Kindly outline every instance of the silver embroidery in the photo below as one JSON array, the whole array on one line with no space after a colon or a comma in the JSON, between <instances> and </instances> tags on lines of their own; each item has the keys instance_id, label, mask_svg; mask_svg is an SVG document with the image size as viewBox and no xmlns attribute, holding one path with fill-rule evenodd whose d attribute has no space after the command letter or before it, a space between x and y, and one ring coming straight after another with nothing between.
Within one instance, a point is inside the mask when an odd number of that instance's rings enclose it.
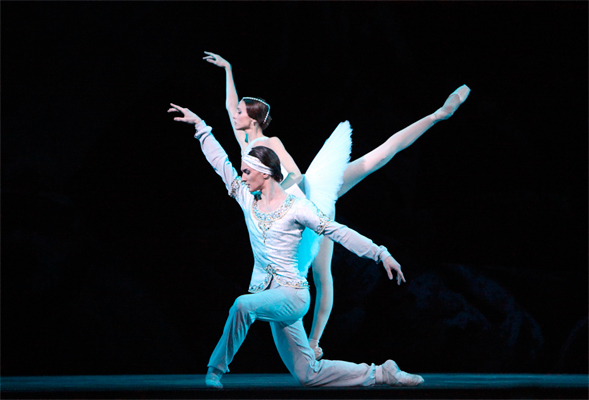
<instances>
[{"instance_id":1,"label":"silver embroidery","mask_svg":"<svg viewBox=\"0 0 589 400\"><path fill-rule=\"evenodd\" d=\"M239 190L240 186L243 185L243 182L242 182L240 177L239 176L235 178L231 184L231 188L229 194L229 196L235 198L238 190Z\"/></svg>"},{"instance_id":2,"label":"silver embroidery","mask_svg":"<svg viewBox=\"0 0 589 400\"><path fill-rule=\"evenodd\" d=\"M254 200L252 207L254 216L258 221L258 225L262 232L264 244L266 244L267 232L275 221L283 217L288 211L290 209L296 198L296 196L289 194L283 202L278 208L278 209L271 213L265 213L259 210L258 205L258 199Z\"/></svg>"},{"instance_id":3,"label":"silver embroidery","mask_svg":"<svg viewBox=\"0 0 589 400\"><path fill-rule=\"evenodd\" d=\"M250 293L254 293L259 292L265 289L268 285L270 281L272 276L269 273L261 284L255 285L250 285L249 290Z\"/></svg>"},{"instance_id":4,"label":"silver embroidery","mask_svg":"<svg viewBox=\"0 0 589 400\"><path fill-rule=\"evenodd\" d=\"M273 267L272 265L265 266L265 270L275 278L280 284L284 286L288 286L298 288L309 288L309 285L306 279L288 279L278 275L278 269Z\"/></svg>"},{"instance_id":5,"label":"silver embroidery","mask_svg":"<svg viewBox=\"0 0 589 400\"><path fill-rule=\"evenodd\" d=\"M327 226L331 221L328 216L324 213L318 208L316 206L317 214L317 215L320 221L316 231L317 234L321 235Z\"/></svg>"},{"instance_id":6,"label":"silver embroidery","mask_svg":"<svg viewBox=\"0 0 589 400\"><path fill-rule=\"evenodd\" d=\"M277 274L278 269L273 267L272 265L267 265L264 269L267 273L267 275L262 283L255 285L250 285L249 290L250 293L255 293L263 290L267 287L269 283L272 278L276 279L279 284L285 286L297 288L309 288L310 286L306 279L289 279L282 277Z\"/></svg>"}]
</instances>

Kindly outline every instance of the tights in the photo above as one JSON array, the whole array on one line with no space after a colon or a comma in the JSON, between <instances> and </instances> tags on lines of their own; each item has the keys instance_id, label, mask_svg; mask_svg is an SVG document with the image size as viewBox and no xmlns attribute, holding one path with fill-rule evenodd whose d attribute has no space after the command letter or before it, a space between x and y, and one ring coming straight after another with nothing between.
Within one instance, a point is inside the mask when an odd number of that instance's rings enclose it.
<instances>
[{"instance_id":1,"label":"tights","mask_svg":"<svg viewBox=\"0 0 589 400\"><path fill-rule=\"evenodd\" d=\"M393 135L381 145L363 156L349 163L344 172L342 185L338 193L338 198L343 195L369 175L386 165L396 154L409 146L431 127L441 119L433 114L421 119ZM320 246L319 252L313 262L313 278L316 286L317 296L314 312L314 318L310 336L311 340L318 342L323 333L333 307L334 294L333 287L333 280L331 272L331 263L333 252L333 243L329 238L324 238Z\"/></svg>"}]
</instances>

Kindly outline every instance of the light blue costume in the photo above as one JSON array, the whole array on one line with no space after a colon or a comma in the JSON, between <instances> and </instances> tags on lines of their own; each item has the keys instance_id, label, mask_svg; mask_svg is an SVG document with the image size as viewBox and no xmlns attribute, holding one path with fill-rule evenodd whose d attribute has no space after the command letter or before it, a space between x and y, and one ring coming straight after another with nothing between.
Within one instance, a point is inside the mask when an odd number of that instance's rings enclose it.
<instances>
[{"instance_id":1,"label":"light blue costume","mask_svg":"<svg viewBox=\"0 0 589 400\"><path fill-rule=\"evenodd\" d=\"M256 198L242 182L223 149L211 133L211 129L202 120L196 127L195 137L199 140L206 158L223 180L230 196L234 198L243 210L255 261L248 294L238 297L229 312L222 336L213 352L208 365L224 373L230 372L228 366L242 343L251 324L256 320L269 321L278 352L289 371L302 386L374 386L376 375L381 373L374 364L357 364L343 361L315 360L315 355L309 344L301 319L309 309L310 297L307 281L299 267L298 250L305 227L311 230L317 235L324 235L337 242L356 254L379 262L391 255L385 247L376 245L369 239L349 228L331 220L309 200L289 194L278 209L270 214L258 210Z\"/></svg>"},{"instance_id":2,"label":"light blue costume","mask_svg":"<svg viewBox=\"0 0 589 400\"><path fill-rule=\"evenodd\" d=\"M339 124L316 155L304 175L304 179L300 185L293 185L286 189L287 193L310 200L332 220L335 213L335 204L338 198L337 194L343 182L343 175L350 159L352 143L351 135L352 131L349 121L345 121ZM318 253L323 237L310 229L304 229L302 238L298 248L298 267L302 275L306 278L310 265ZM242 155L247 155L254 145L263 145L268 138L264 136L251 141L243 151ZM289 174L281 163L281 171L284 177Z\"/></svg>"}]
</instances>

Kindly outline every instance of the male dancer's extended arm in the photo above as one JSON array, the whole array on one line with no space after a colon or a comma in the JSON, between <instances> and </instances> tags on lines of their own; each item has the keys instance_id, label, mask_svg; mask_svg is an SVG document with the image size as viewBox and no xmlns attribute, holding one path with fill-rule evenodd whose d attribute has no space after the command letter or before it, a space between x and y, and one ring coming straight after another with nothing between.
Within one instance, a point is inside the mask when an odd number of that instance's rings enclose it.
<instances>
[{"instance_id":1,"label":"male dancer's extended arm","mask_svg":"<svg viewBox=\"0 0 589 400\"><path fill-rule=\"evenodd\" d=\"M170 103L171 108L168 109L168 113L175 112L181 112L183 116L174 118L175 121L184 122L188 124L195 125L196 131L194 137L199 140L203 152L207 160L222 179L226 186L230 196L234 197L240 204L243 208L243 194L246 189L239 178L237 172L230 162L226 153L219 143L211 133L212 129L202 119L189 109Z\"/></svg>"},{"instance_id":2,"label":"male dancer's extended arm","mask_svg":"<svg viewBox=\"0 0 589 400\"><path fill-rule=\"evenodd\" d=\"M378 246L369 239L350 228L335 221L331 220L311 202L303 200L306 203L297 216L297 219L300 223L318 233L323 235L340 244L350 251L363 258L369 258L377 262L382 262L387 272L389 279L393 280L393 270L397 271L397 283L405 282L404 276L401 270L401 266L392 256L384 246Z\"/></svg>"},{"instance_id":3,"label":"male dancer's extended arm","mask_svg":"<svg viewBox=\"0 0 589 400\"><path fill-rule=\"evenodd\" d=\"M392 256L384 246L378 246L369 239L350 228L335 221L331 221L326 227L323 234L335 242L339 243L347 249L364 258L370 258L377 262L382 261L387 273L389 279L393 280L393 270L397 270L397 283L400 285L402 281L405 282L404 276L401 270L401 266Z\"/></svg>"},{"instance_id":4,"label":"male dancer's extended arm","mask_svg":"<svg viewBox=\"0 0 589 400\"><path fill-rule=\"evenodd\" d=\"M231 163L225 151L216 139L211 132L212 128L205 123L203 119L195 124L196 132L194 136L200 143L204 155L215 171L222 179L225 184L230 196L235 197L241 205L241 196L237 196L239 192L243 191L244 187L241 183L237 172Z\"/></svg>"}]
</instances>

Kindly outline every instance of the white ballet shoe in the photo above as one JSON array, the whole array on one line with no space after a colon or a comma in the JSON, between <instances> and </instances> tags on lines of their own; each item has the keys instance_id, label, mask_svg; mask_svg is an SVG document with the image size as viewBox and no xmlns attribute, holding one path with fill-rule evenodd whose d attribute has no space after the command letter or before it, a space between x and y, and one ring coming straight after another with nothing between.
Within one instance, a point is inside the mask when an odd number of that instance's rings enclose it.
<instances>
[{"instance_id":1,"label":"white ballet shoe","mask_svg":"<svg viewBox=\"0 0 589 400\"><path fill-rule=\"evenodd\" d=\"M223 389L223 386L220 381L222 376L222 374L214 372L209 370L206 375L205 380L205 385L207 388L222 389Z\"/></svg>"},{"instance_id":2,"label":"white ballet shoe","mask_svg":"<svg viewBox=\"0 0 589 400\"><path fill-rule=\"evenodd\" d=\"M451 94L446 100L443 106L434 113L435 119L438 120L444 120L450 118L458 108L468 97L470 92L470 88L466 85L462 85Z\"/></svg>"},{"instance_id":3,"label":"white ballet shoe","mask_svg":"<svg viewBox=\"0 0 589 400\"><path fill-rule=\"evenodd\" d=\"M387 385L394 386L416 386L424 382L424 380L421 376L414 374L410 374L406 372L400 370L397 364L392 360L388 360L381 366L382 372L383 383Z\"/></svg>"}]
</instances>

